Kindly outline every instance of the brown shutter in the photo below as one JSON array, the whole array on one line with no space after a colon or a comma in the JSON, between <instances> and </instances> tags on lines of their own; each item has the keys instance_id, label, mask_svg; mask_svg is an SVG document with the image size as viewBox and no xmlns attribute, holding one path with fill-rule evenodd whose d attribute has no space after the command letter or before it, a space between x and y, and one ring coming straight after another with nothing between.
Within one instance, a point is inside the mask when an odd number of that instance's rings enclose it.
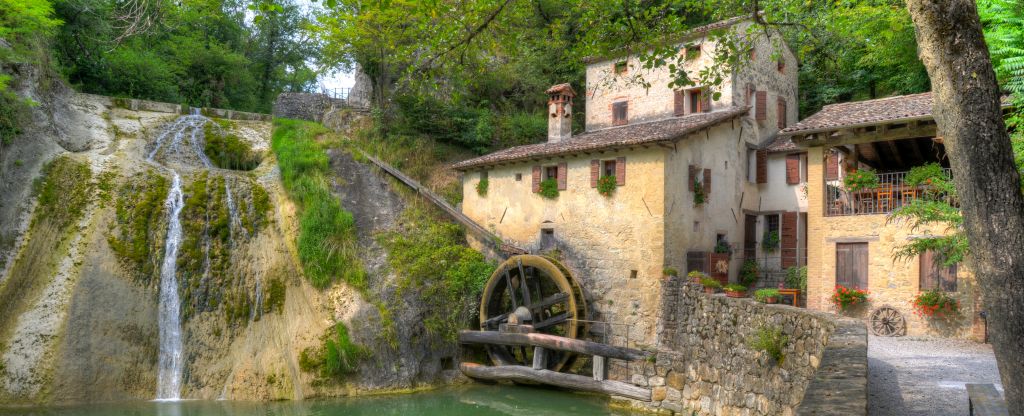
<instances>
[{"instance_id":1,"label":"brown shutter","mask_svg":"<svg viewBox=\"0 0 1024 416\"><path fill-rule=\"evenodd\" d=\"M756 151L756 182L760 184L767 183L767 151L763 149Z\"/></svg>"},{"instance_id":2,"label":"brown shutter","mask_svg":"<svg viewBox=\"0 0 1024 416\"><path fill-rule=\"evenodd\" d=\"M782 215L782 221L780 233L781 259L781 266L784 268L792 267L797 265L797 224L798 212L784 212Z\"/></svg>"},{"instance_id":3,"label":"brown shutter","mask_svg":"<svg viewBox=\"0 0 1024 416\"><path fill-rule=\"evenodd\" d=\"M786 156L786 183L791 185L800 183L800 154L790 154Z\"/></svg>"},{"instance_id":4,"label":"brown shutter","mask_svg":"<svg viewBox=\"0 0 1024 416\"><path fill-rule=\"evenodd\" d=\"M756 91L755 96L755 117L757 121L762 121L766 120L766 113L767 95L766 91Z\"/></svg>"},{"instance_id":5,"label":"brown shutter","mask_svg":"<svg viewBox=\"0 0 1024 416\"><path fill-rule=\"evenodd\" d=\"M712 108L711 103L711 95L710 91L702 90L701 101L702 99L701 108L701 112L710 112Z\"/></svg>"},{"instance_id":6,"label":"brown shutter","mask_svg":"<svg viewBox=\"0 0 1024 416\"><path fill-rule=\"evenodd\" d=\"M674 90L674 114L677 116L685 114L685 92L682 90Z\"/></svg>"},{"instance_id":7,"label":"brown shutter","mask_svg":"<svg viewBox=\"0 0 1024 416\"><path fill-rule=\"evenodd\" d=\"M703 191L705 198L706 202L709 198L711 190L711 169L703 169Z\"/></svg>"},{"instance_id":8,"label":"brown shutter","mask_svg":"<svg viewBox=\"0 0 1024 416\"><path fill-rule=\"evenodd\" d=\"M780 96L777 100L777 126L780 130L785 128L787 123L786 114L786 104L785 100Z\"/></svg>"},{"instance_id":9,"label":"brown shutter","mask_svg":"<svg viewBox=\"0 0 1024 416\"><path fill-rule=\"evenodd\" d=\"M567 163L563 162L558 164L557 169L557 180L558 190L567 190Z\"/></svg>"},{"instance_id":10,"label":"brown shutter","mask_svg":"<svg viewBox=\"0 0 1024 416\"><path fill-rule=\"evenodd\" d=\"M686 187L688 191L693 192L694 188L694 182L696 179L697 169L693 164L689 165L687 186Z\"/></svg>"},{"instance_id":11,"label":"brown shutter","mask_svg":"<svg viewBox=\"0 0 1024 416\"><path fill-rule=\"evenodd\" d=\"M618 157L616 160L616 182L617 186L625 185L626 175L626 157Z\"/></svg>"},{"instance_id":12,"label":"brown shutter","mask_svg":"<svg viewBox=\"0 0 1024 416\"><path fill-rule=\"evenodd\" d=\"M541 166L533 166L532 171L532 191L537 194L540 190L541 174Z\"/></svg>"},{"instance_id":13,"label":"brown shutter","mask_svg":"<svg viewBox=\"0 0 1024 416\"><path fill-rule=\"evenodd\" d=\"M829 150L826 154L826 180L838 180L839 165L839 158L837 154L833 150Z\"/></svg>"},{"instance_id":14,"label":"brown shutter","mask_svg":"<svg viewBox=\"0 0 1024 416\"><path fill-rule=\"evenodd\" d=\"M590 183L592 188L596 188L597 186L600 175L600 161L595 159L596 160L591 160L591 179Z\"/></svg>"},{"instance_id":15,"label":"brown shutter","mask_svg":"<svg viewBox=\"0 0 1024 416\"><path fill-rule=\"evenodd\" d=\"M934 264L934 257L932 251L926 251L920 254L919 281L919 290L923 291L932 290L938 286L937 275Z\"/></svg>"}]
</instances>

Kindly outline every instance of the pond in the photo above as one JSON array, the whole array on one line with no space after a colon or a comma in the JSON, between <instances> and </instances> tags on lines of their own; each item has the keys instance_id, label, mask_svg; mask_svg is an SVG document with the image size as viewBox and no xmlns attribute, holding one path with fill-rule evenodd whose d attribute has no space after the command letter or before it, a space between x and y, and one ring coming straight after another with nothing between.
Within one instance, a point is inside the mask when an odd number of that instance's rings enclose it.
<instances>
[{"instance_id":1,"label":"pond","mask_svg":"<svg viewBox=\"0 0 1024 416\"><path fill-rule=\"evenodd\" d=\"M17 408L0 408L0 416L16 415L23 416L233 416L251 415L272 416L365 416L420 415L454 416L467 415L527 415L531 416L560 415L585 415L590 416L614 414L608 406L608 399L603 396L587 395L541 388L503 385L471 385L410 394L333 399L279 402L192 401L164 402L135 402L59 407Z\"/></svg>"}]
</instances>

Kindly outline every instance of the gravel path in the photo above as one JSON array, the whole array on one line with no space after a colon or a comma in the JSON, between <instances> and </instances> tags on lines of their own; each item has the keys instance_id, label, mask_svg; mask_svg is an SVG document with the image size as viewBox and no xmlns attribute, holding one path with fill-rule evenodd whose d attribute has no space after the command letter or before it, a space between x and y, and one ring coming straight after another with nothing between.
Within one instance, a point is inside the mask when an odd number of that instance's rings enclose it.
<instances>
[{"instance_id":1,"label":"gravel path","mask_svg":"<svg viewBox=\"0 0 1024 416\"><path fill-rule=\"evenodd\" d=\"M937 415L965 415L969 412L965 383L993 383L1001 393L1002 389L991 345L959 340L939 339L892 338L869 336L869 415Z\"/></svg>"}]
</instances>

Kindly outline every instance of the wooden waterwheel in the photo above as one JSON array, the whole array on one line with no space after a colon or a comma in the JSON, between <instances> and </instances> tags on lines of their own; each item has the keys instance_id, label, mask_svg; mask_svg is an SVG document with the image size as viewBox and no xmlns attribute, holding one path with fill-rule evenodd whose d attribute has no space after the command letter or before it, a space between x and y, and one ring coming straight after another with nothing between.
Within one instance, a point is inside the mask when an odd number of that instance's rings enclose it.
<instances>
[{"instance_id":1,"label":"wooden waterwheel","mask_svg":"<svg viewBox=\"0 0 1024 416\"><path fill-rule=\"evenodd\" d=\"M889 306L883 306L876 309L871 313L870 320L872 332L878 336L894 337L906 335L906 326L905 319L899 311Z\"/></svg>"},{"instance_id":2,"label":"wooden waterwheel","mask_svg":"<svg viewBox=\"0 0 1024 416\"><path fill-rule=\"evenodd\" d=\"M580 338L586 331L586 323L579 320L587 320L587 309L580 287L572 278L569 272L554 259L535 255L517 255L507 260L497 268L484 287L480 309L480 325L482 331L512 331L541 333L570 338ZM533 365L533 349L519 346L488 345L488 354L495 365ZM552 351L543 357L543 367L552 371L568 368L575 358L575 353Z\"/></svg>"}]
</instances>

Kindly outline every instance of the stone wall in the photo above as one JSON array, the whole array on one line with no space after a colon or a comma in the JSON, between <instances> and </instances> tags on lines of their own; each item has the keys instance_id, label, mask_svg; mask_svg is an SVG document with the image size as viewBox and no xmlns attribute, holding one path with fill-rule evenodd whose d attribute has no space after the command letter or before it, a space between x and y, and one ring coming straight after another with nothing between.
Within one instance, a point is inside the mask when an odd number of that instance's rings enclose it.
<instances>
[{"instance_id":1,"label":"stone wall","mask_svg":"<svg viewBox=\"0 0 1024 416\"><path fill-rule=\"evenodd\" d=\"M185 105L147 100L104 96L89 94L78 94L94 102L100 103L108 107L119 108L134 111L140 111L176 114L188 114L192 109ZM199 112L208 117L235 120L260 121L271 121L271 116L267 114L203 107Z\"/></svg>"},{"instance_id":2,"label":"stone wall","mask_svg":"<svg viewBox=\"0 0 1024 416\"><path fill-rule=\"evenodd\" d=\"M313 93L294 93L286 92L279 95L275 101L272 112L275 117L279 117L312 121L321 122L325 113L337 107L341 107L345 105L344 100L337 100L330 98L327 94Z\"/></svg>"},{"instance_id":3,"label":"stone wall","mask_svg":"<svg viewBox=\"0 0 1024 416\"><path fill-rule=\"evenodd\" d=\"M860 415L866 410L866 331L863 324L854 320L783 305L765 305L749 299L733 299L720 295L705 295L701 287L676 279L663 283L661 319L658 330L659 340L655 363L633 373L630 380L635 384L651 387L653 402L615 399L617 404L650 411L713 415L795 415L810 385L820 386L812 394L813 398L826 395L828 386L843 391L850 397L837 399L854 403L841 408L848 409L862 403ZM763 327L780 327L789 340L783 349L783 361L776 363L766 353L750 348L750 340ZM833 365L830 351L839 350L831 338L839 329L862 348L848 349L839 357L846 360L839 366ZM831 383L817 379L836 375L837 370L843 375ZM846 368L861 369L860 373L847 373ZM826 374L818 370L824 366L833 370ZM842 338L846 347L852 343L849 338Z\"/></svg>"}]
</instances>

